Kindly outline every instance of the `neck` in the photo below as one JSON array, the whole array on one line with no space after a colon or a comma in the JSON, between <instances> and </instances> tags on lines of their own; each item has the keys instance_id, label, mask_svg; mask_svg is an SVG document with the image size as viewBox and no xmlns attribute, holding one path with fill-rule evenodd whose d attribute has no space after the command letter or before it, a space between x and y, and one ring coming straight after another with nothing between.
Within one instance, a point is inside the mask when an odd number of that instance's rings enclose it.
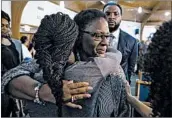
<instances>
[{"instance_id":1,"label":"neck","mask_svg":"<svg viewBox=\"0 0 172 118\"><path fill-rule=\"evenodd\" d=\"M117 28L118 29L109 28L110 33L113 33L117 31L119 29Z\"/></svg>"},{"instance_id":2,"label":"neck","mask_svg":"<svg viewBox=\"0 0 172 118\"><path fill-rule=\"evenodd\" d=\"M10 44L12 43L8 40L10 39L5 38L1 38L1 44L8 46L12 45Z\"/></svg>"}]
</instances>

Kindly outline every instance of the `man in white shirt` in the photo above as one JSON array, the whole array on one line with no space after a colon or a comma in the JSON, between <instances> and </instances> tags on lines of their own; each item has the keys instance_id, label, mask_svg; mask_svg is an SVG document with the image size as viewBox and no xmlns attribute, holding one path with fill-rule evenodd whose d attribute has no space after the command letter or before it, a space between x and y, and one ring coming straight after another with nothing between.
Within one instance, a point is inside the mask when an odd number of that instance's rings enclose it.
<instances>
[{"instance_id":1,"label":"man in white shirt","mask_svg":"<svg viewBox=\"0 0 172 118\"><path fill-rule=\"evenodd\" d=\"M120 31L119 28L114 32L112 33L113 37L113 39L111 39L110 43L110 47L111 46L116 49L117 49L119 40L119 35Z\"/></svg>"},{"instance_id":2,"label":"man in white shirt","mask_svg":"<svg viewBox=\"0 0 172 118\"><path fill-rule=\"evenodd\" d=\"M134 71L134 69L136 61L138 50L137 42L136 39L127 33L123 31L119 28L122 18L122 9L120 5L116 3L112 2L109 2L104 6L103 11L106 15L108 19L109 30L112 34L114 37L110 42L110 46L119 50L122 54L122 58L121 65L126 75L128 81L131 83L131 79L130 81L131 76Z\"/></svg>"},{"instance_id":3,"label":"man in white shirt","mask_svg":"<svg viewBox=\"0 0 172 118\"><path fill-rule=\"evenodd\" d=\"M22 44L22 49L23 59L30 58L32 58L32 56L27 47L28 45L29 47L30 42L27 36L22 36L20 40L21 40Z\"/></svg>"}]
</instances>

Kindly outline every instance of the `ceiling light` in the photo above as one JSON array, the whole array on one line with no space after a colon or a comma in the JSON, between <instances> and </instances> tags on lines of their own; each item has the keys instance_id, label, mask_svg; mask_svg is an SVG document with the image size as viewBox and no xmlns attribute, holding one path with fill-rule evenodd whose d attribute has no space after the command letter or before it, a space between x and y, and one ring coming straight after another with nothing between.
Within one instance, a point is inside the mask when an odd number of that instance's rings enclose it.
<instances>
[{"instance_id":1,"label":"ceiling light","mask_svg":"<svg viewBox=\"0 0 172 118\"><path fill-rule=\"evenodd\" d=\"M31 30L31 27L27 25L24 25L24 29L27 33L28 32Z\"/></svg>"},{"instance_id":2,"label":"ceiling light","mask_svg":"<svg viewBox=\"0 0 172 118\"><path fill-rule=\"evenodd\" d=\"M169 16L170 14L170 12L165 12L165 16Z\"/></svg>"},{"instance_id":3,"label":"ceiling light","mask_svg":"<svg viewBox=\"0 0 172 118\"><path fill-rule=\"evenodd\" d=\"M141 6L140 8L139 6L138 11L139 14L142 13L143 10Z\"/></svg>"}]
</instances>

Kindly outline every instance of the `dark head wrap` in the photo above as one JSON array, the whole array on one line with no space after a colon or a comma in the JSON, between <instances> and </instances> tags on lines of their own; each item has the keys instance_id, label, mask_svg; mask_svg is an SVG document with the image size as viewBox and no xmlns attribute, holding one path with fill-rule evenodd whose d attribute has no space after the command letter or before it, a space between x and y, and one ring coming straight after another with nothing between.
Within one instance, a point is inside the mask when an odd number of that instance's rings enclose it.
<instances>
[{"instance_id":1,"label":"dark head wrap","mask_svg":"<svg viewBox=\"0 0 172 118\"><path fill-rule=\"evenodd\" d=\"M48 82L48 84L51 89L54 96L56 100L56 104L60 107L62 103L62 94L63 96L62 89L62 83L61 79L63 78L63 74L64 68L65 66L74 44L77 38L78 34L78 28L74 21L67 15L60 12L56 13L58 14L47 15L43 18L39 27L38 30L34 36L35 45L36 53L35 57L37 60L37 62L43 70L43 75L44 79Z\"/></svg>"}]
</instances>

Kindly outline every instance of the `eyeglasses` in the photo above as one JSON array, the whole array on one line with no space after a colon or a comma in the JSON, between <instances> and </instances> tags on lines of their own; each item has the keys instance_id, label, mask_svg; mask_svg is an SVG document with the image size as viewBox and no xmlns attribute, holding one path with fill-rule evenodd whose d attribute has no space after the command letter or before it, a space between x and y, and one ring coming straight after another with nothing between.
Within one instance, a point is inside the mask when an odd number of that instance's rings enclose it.
<instances>
[{"instance_id":1,"label":"eyeglasses","mask_svg":"<svg viewBox=\"0 0 172 118\"><path fill-rule=\"evenodd\" d=\"M107 38L105 39L110 40L114 38L114 36L109 34L105 34L107 35L98 33L93 32L95 33L86 31L81 30L81 32L87 33L88 34L92 36L93 37L95 37L95 40L100 41L102 41L100 40Z\"/></svg>"}]
</instances>

